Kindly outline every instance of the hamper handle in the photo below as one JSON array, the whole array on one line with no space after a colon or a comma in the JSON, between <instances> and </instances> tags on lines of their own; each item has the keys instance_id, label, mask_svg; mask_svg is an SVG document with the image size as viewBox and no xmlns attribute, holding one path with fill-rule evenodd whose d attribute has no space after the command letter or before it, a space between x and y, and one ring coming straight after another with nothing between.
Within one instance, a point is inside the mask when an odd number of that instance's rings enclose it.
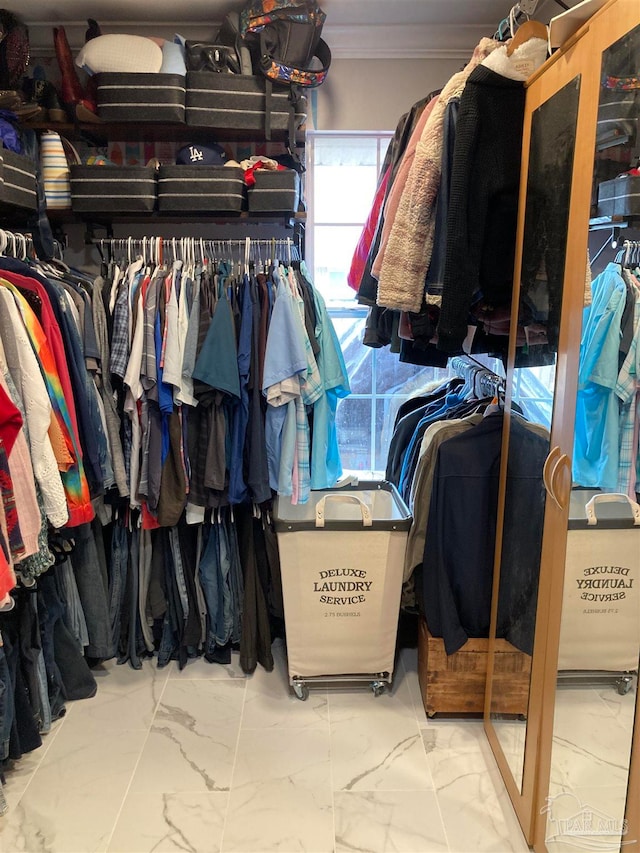
<instances>
[{"instance_id":1,"label":"hamper handle","mask_svg":"<svg viewBox=\"0 0 640 853\"><path fill-rule=\"evenodd\" d=\"M362 518L363 527L372 527L372 522L371 513L369 508L358 496L350 494L328 494L319 500L316 507L316 513L315 526L319 528L323 528L325 524L325 505L327 500L342 502L356 502L360 507Z\"/></svg>"},{"instance_id":2,"label":"hamper handle","mask_svg":"<svg viewBox=\"0 0 640 853\"><path fill-rule=\"evenodd\" d=\"M633 514L635 527L640 525L640 505L629 498L628 495L621 493L601 493L593 496L585 506L585 509L588 525L593 526L598 524L595 508L597 503L625 502L630 506Z\"/></svg>"}]
</instances>

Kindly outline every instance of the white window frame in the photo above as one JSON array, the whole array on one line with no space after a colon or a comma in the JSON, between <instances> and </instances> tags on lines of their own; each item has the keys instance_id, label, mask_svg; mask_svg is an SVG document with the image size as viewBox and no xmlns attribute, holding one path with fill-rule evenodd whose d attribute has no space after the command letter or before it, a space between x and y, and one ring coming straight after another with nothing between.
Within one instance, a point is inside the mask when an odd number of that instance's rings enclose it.
<instances>
[{"instance_id":1,"label":"white window frame","mask_svg":"<svg viewBox=\"0 0 640 853\"><path fill-rule=\"evenodd\" d=\"M308 131L306 143L306 161L305 188L307 204L307 222L305 234L305 254L309 270L315 270L314 240L315 228L325 226L343 227L364 226L365 223L344 223L339 220L322 222L316 222L314 206L314 185L315 143L316 139L378 139L376 166L379 180L381 173L386 149L394 135L394 131ZM378 400L393 399L395 394L377 392L377 364L380 351L371 347L371 393L351 393L346 400L369 400L371 424L370 447L371 473L377 475L384 472L375 469L376 461L376 412ZM327 308L331 318L366 319L368 311L367 306L358 304L354 295L353 306L343 302L338 304L327 302Z\"/></svg>"},{"instance_id":2,"label":"white window frame","mask_svg":"<svg viewBox=\"0 0 640 853\"><path fill-rule=\"evenodd\" d=\"M314 206L314 185L315 143L316 139L378 139L376 163L378 178L381 172L384 158L383 150L394 135L394 131L323 131L309 130L306 135L305 157L306 161L305 190L307 209L305 236L305 252L307 264L312 271L315 267L314 244L314 230L317 225L326 225L352 227L366 223L345 223L338 220L323 222L316 222ZM354 300L354 310L362 309ZM328 308L336 307L328 304ZM347 306L341 305L341 309Z\"/></svg>"}]
</instances>

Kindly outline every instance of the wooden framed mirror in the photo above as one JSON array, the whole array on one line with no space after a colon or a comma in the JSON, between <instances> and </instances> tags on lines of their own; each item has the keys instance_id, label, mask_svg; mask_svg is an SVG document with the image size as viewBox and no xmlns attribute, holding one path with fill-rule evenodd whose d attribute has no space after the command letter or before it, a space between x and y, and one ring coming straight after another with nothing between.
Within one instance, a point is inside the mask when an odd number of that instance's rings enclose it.
<instances>
[{"instance_id":1,"label":"wooden framed mirror","mask_svg":"<svg viewBox=\"0 0 640 853\"><path fill-rule=\"evenodd\" d=\"M604 695L589 680L605 666L596 653L596 630L571 637L567 621L569 590L595 581L597 577L572 577L569 567L575 534L569 531L569 516L583 520L591 483L578 472L573 447L582 453L580 432L575 441L576 415L584 420L578 388L584 392L584 361L583 318L591 293L586 281L588 247L593 258L599 238L593 229L597 208L597 186L627 143L630 155L638 146L637 59L636 27L640 24L640 6L633 0L611 0L528 82L511 344L509 357L498 536L494 582L492 637L505 637L505 613L520 613L520 633L512 633L515 643L531 642L531 674L528 713L521 718L500 714L500 679L493 676L499 663L493 643L490 647L485 717L486 732L527 840L538 850L625 849L633 839L624 829L633 825L633 787L628 789L630 759L638 766L637 752L631 757L640 639L634 652L627 643L625 662L611 660L614 677L601 684ZM512 510L519 485L514 479L518 421L509 409L515 399L531 420L549 429L546 455L540 442L531 457L528 514L515 520ZM522 354L536 351L526 328L536 321L544 328L549 361L528 364ZM589 834L589 825L579 821L586 813L610 817L611 838ZM577 596L579 619L600 618L602 606ZM612 91L628 102L616 132L612 133ZM631 574L640 572L640 528L636 559L633 545L623 561ZM520 392L535 387L533 379L539 379L547 394L525 401ZM617 220L608 220L609 232L598 232L601 245ZM567 838L567 822L574 818L574 834ZM623 155L618 162L621 173L630 157ZM593 489L614 492L610 484ZM597 741L598 724L606 737ZM594 277L601 271L592 263ZM602 711L601 723L593 722Z\"/></svg>"}]
</instances>

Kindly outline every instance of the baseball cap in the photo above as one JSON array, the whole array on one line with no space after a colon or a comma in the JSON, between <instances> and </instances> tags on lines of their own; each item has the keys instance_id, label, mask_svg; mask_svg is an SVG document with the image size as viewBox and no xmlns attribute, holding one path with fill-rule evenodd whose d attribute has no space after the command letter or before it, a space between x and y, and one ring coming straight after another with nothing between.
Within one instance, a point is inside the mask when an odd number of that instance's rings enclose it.
<instances>
[{"instance_id":1,"label":"baseball cap","mask_svg":"<svg viewBox=\"0 0 640 853\"><path fill-rule=\"evenodd\" d=\"M226 160L226 154L224 149L216 143L212 143L204 145L198 144L184 146L177 152L176 163L183 165L224 165Z\"/></svg>"}]
</instances>

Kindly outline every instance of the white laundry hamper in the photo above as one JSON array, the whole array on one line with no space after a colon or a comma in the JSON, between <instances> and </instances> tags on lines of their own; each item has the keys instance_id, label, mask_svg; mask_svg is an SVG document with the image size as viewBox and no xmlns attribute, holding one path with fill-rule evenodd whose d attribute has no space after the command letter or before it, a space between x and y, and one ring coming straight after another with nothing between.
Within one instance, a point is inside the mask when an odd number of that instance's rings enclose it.
<instances>
[{"instance_id":1,"label":"white laundry hamper","mask_svg":"<svg viewBox=\"0 0 640 853\"><path fill-rule=\"evenodd\" d=\"M392 681L403 574L403 563L411 516L394 486L384 481L368 481L346 489L314 491L307 505L292 505L290 499L278 497L274 520L279 546L290 684L300 700L308 697L307 682L369 681L376 696Z\"/></svg>"},{"instance_id":2,"label":"white laundry hamper","mask_svg":"<svg viewBox=\"0 0 640 853\"><path fill-rule=\"evenodd\" d=\"M572 494L570 509L558 667L559 673L608 674L617 678L619 692L624 693L632 686L632 673L637 673L640 653L640 507L625 495L576 490Z\"/></svg>"}]
</instances>

